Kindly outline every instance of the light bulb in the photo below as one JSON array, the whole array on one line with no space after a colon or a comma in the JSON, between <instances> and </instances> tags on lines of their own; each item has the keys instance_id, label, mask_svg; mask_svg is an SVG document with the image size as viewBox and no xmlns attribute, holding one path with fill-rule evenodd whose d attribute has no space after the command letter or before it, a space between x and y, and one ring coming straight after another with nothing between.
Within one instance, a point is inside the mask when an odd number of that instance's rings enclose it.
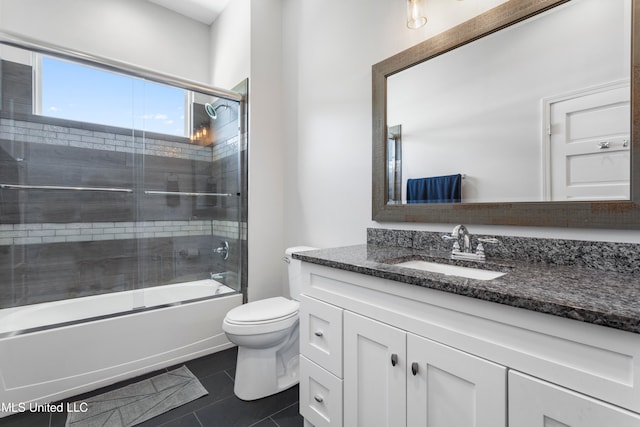
<instances>
[{"instance_id":1,"label":"light bulb","mask_svg":"<svg viewBox=\"0 0 640 427\"><path fill-rule=\"evenodd\" d=\"M406 0L407 14L407 27L411 29L416 29L421 27L426 24L427 20L423 13L422 8L422 4L421 0Z\"/></svg>"}]
</instances>

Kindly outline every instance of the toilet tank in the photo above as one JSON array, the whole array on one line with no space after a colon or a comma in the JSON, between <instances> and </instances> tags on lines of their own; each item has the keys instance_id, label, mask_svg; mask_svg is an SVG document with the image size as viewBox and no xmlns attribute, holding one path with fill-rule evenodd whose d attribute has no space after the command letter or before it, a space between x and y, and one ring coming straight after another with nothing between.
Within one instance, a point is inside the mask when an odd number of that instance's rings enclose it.
<instances>
[{"instance_id":1,"label":"toilet tank","mask_svg":"<svg viewBox=\"0 0 640 427\"><path fill-rule=\"evenodd\" d=\"M285 252L285 260L288 264L288 280L290 297L295 300L299 300L300 291L301 269L301 260L293 259L291 255L295 252L299 252L317 249L312 247L304 246L297 246L295 247L287 248Z\"/></svg>"}]
</instances>

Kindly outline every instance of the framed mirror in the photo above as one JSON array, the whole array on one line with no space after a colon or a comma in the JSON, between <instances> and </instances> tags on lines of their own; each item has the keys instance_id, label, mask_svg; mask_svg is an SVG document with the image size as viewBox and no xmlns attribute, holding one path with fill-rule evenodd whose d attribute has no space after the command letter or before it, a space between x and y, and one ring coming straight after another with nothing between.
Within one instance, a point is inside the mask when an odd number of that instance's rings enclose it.
<instances>
[{"instance_id":1,"label":"framed mirror","mask_svg":"<svg viewBox=\"0 0 640 427\"><path fill-rule=\"evenodd\" d=\"M638 118L634 107L637 100L639 49L637 0L510 0L468 21L385 60L373 66L373 221L427 222L640 229L640 185L638 146Z\"/></svg>"}]
</instances>

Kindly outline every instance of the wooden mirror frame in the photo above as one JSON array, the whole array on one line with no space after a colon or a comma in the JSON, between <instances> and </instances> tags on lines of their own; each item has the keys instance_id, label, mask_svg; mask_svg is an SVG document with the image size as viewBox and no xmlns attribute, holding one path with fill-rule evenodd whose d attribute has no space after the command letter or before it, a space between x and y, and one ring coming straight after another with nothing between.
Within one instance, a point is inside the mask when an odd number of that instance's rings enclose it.
<instances>
[{"instance_id":1,"label":"wooden mirror frame","mask_svg":"<svg viewBox=\"0 0 640 427\"><path fill-rule=\"evenodd\" d=\"M510 0L474 18L399 53L373 66L372 71L373 105L372 220L382 222L404 222L453 223L528 226L600 228L623 229L640 229L640 142L638 138L640 127L639 101L640 65L640 21L639 0L632 0L631 22L631 150L630 201L537 202L424 204L387 204L387 175L385 146L387 137L387 77L538 14L572 0Z\"/></svg>"}]
</instances>

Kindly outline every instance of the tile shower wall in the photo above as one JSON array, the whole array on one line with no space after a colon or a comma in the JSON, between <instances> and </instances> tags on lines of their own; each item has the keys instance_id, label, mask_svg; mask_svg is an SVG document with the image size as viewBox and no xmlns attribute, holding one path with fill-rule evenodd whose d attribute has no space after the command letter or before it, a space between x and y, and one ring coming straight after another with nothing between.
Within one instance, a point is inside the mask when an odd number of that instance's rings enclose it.
<instances>
[{"instance_id":1,"label":"tile shower wall","mask_svg":"<svg viewBox=\"0 0 640 427\"><path fill-rule=\"evenodd\" d=\"M0 246L71 242L130 239L135 238L149 238L211 235L215 234L222 238L234 239L238 237L239 231L246 240L246 230L244 226L238 231L238 223L231 221L209 220L194 220L192 221L157 221L121 222L67 223L0 224Z\"/></svg>"},{"instance_id":2,"label":"tile shower wall","mask_svg":"<svg viewBox=\"0 0 640 427\"><path fill-rule=\"evenodd\" d=\"M246 241L246 192L242 189L238 179L245 170L246 147L238 136L236 119L216 123L213 145L201 146L185 138L31 115L31 67L2 61L0 86L3 90L0 114L0 183L52 186L128 188L132 193L0 189L0 308L130 289L141 284L151 286L204 278L209 271L219 272L234 268ZM231 197L180 196L145 194L148 190L165 191L230 193ZM230 259L225 261L210 252L223 240L228 240L232 246ZM144 163L144 172L136 175L133 164Z\"/></svg>"},{"instance_id":3,"label":"tile shower wall","mask_svg":"<svg viewBox=\"0 0 640 427\"><path fill-rule=\"evenodd\" d=\"M239 193L237 148L240 143L237 135L214 145L214 149L191 144L186 138L163 140L156 137L112 127L78 123L69 126L69 121L32 115L30 121L0 118L0 180L4 183L19 183L33 185L48 185L123 188L131 189L165 191L172 183L179 191ZM103 221L107 211L113 221L131 221L136 214L134 200L141 197L141 217L147 219L178 219L188 217L218 218L222 215L236 219L237 211L229 210L237 201L236 197L231 197L232 202L224 198L199 197L181 200L173 196L163 196L128 193L108 193L87 192L83 194L32 190L28 195L4 191L7 202L0 206L0 223L63 222L84 222ZM144 177L134 176L133 166L140 156L144 157Z\"/></svg>"}]
</instances>

